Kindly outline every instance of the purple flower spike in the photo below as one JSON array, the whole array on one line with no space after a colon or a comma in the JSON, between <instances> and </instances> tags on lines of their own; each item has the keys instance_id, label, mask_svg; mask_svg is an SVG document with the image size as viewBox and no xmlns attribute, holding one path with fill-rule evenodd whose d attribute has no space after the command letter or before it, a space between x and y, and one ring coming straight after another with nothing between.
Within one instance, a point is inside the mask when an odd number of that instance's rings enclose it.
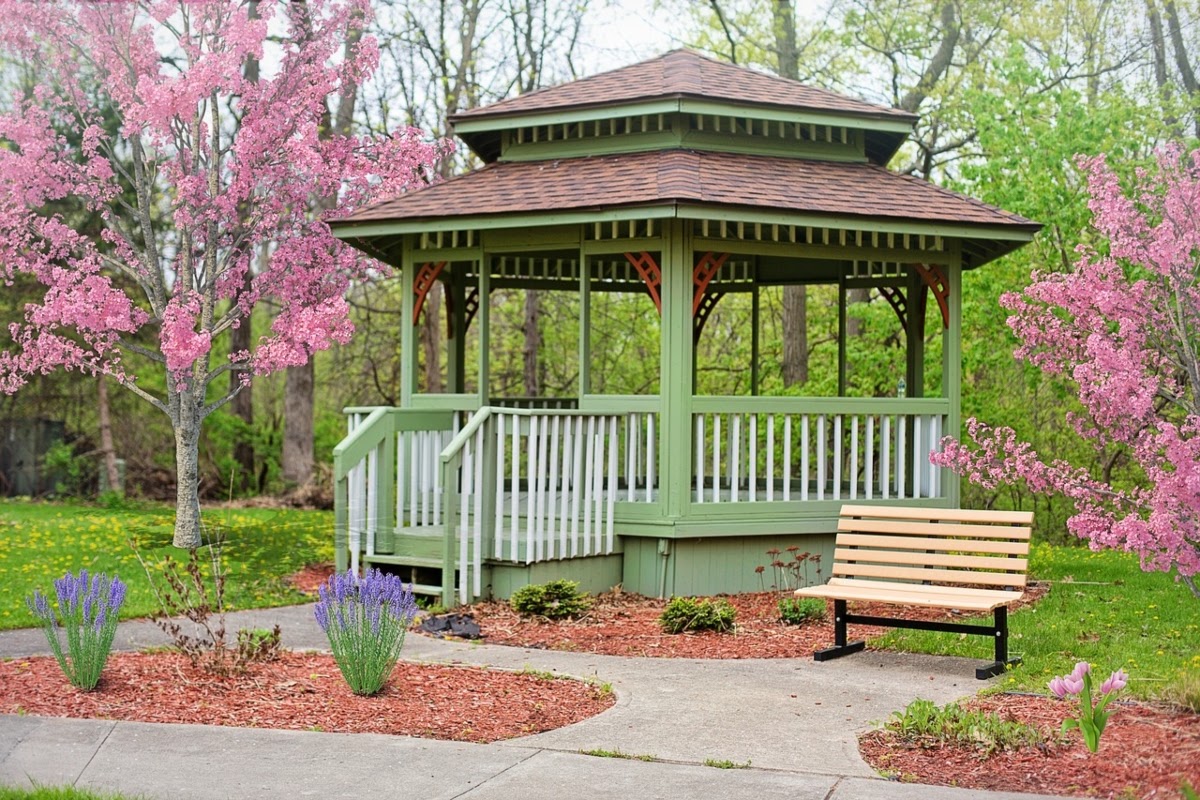
<instances>
[{"instance_id":1,"label":"purple flower spike","mask_svg":"<svg viewBox=\"0 0 1200 800\"><path fill-rule=\"evenodd\" d=\"M1111 674L1109 678L1105 680L1101 687L1101 693L1106 695L1112 692L1118 691L1124 688L1127 684L1128 676L1124 671L1119 669Z\"/></svg>"}]
</instances>

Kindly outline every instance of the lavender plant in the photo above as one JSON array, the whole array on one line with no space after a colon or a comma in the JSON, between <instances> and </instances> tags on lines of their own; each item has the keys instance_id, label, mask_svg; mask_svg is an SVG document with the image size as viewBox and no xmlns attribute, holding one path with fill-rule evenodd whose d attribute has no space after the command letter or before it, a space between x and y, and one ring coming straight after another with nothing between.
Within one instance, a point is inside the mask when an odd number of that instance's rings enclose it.
<instances>
[{"instance_id":1,"label":"lavender plant","mask_svg":"<svg viewBox=\"0 0 1200 800\"><path fill-rule=\"evenodd\" d=\"M319 590L319 599L315 608L316 621L328 637L334 658L345 680L356 695L369 695L377 693L390 675L399 657L407 628L416 614L417 609L410 586L406 586L398 577L370 569L360 578L350 571L333 575Z\"/></svg>"},{"instance_id":2,"label":"lavender plant","mask_svg":"<svg viewBox=\"0 0 1200 800\"><path fill-rule=\"evenodd\" d=\"M84 691L90 691L96 686L112 645L118 620L118 613L126 595L126 585L115 575L110 581L104 573L90 575L85 568L76 576L69 573L54 582L58 615L51 607L50 600L38 590L25 599L28 607L41 624L55 658L71 684ZM66 653L57 630L58 626L64 630L66 638Z\"/></svg>"}]
</instances>

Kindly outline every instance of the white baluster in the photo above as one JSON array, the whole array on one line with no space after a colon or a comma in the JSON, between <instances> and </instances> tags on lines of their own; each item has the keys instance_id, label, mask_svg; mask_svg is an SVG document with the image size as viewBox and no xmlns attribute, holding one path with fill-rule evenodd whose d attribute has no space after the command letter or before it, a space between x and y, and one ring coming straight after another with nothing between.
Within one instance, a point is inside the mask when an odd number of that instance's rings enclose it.
<instances>
[{"instance_id":1,"label":"white baluster","mask_svg":"<svg viewBox=\"0 0 1200 800\"><path fill-rule=\"evenodd\" d=\"M839 414L834 417L834 439L833 482L833 500L840 500L843 474L842 447L842 426L843 416Z\"/></svg>"},{"instance_id":2,"label":"white baluster","mask_svg":"<svg viewBox=\"0 0 1200 800\"><path fill-rule=\"evenodd\" d=\"M774 415L767 415L766 468L766 500L771 503L774 498L774 430L775 426Z\"/></svg>"},{"instance_id":3,"label":"white baluster","mask_svg":"<svg viewBox=\"0 0 1200 800\"><path fill-rule=\"evenodd\" d=\"M592 478L594 485L593 497L594 501L594 517L595 525L594 530L593 553L600 554L602 547L603 521L603 512L605 500L605 488L603 471L605 462L605 448L606 444L605 429L605 420L599 417L596 421L596 437L595 460L592 465Z\"/></svg>"},{"instance_id":4,"label":"white baluster","mask_svg":"<svg viewBox=\"0 0 1200 800\"><path fill-rule=\"evenodd\" d=\"M510 560L514 562L519 561L519 547L518 543L519 531L519 484L521 453L520 440L520 417L515 415L511 418L512 430L511 440L510 513Z\"/></svg>"},{"instance_id":5,"label":"white baluster","mask_svg":"<svg viewBox=\"0 0 1200 800\"><path fill-rule=\"evenodd\" d=\"M730 479L731 495L730 502L738 502L740 498L740 463L742 439L741 434L741 414L733 414L730 431Z\"/></svg>"},{"instance_id":6,"label":"white baluster","mask_svg":"<svg viewBox=\"0 0 1200 800\"><path fill-rule=\"evenodd\" d=\"M572 423L573 417L563 417L562 485L558 528L559 534L559 557L564 558L568 557L567 539L569 531L570 509L571 496L574 492L574 487L570 480L570 471L572 466L574 441Z\"/></svg>"},{"instance_id":7,"label":"white baluster","mask_svg":"<svg viewBox=\"0 0 1200 800\"><path fill-rule=\"evenodd\" d=\"M501 560L503 556L505 495L504 491L505 479L505 449L507 442L505 431L505 417L501 414L495 414L496 489L495 506L494 555L497 560Z\"/></svg>"},{"instance_id":8,"label":"white baluster","mask_svg":"<svg viewBox=\"0 0 1200 800\"><path fill-rule=\"evenodd\" d=\"M459 574L458 583L460 602L464 604L469 602L468 594L470 565L468 538L468 522L469 502L474 472L474 454L470 440L464 445L461 463L461 491L459 496L460 504L459 514L460 518L459 527L456 532L459 537Z\"/></svg>"},{"instance_id":9,"label":"white baluster","mask_svg":"<svg viewBox=\"0 0 1200 800\"><path fill-rule=\"evenodd\" d=\"M428 432L429 445L427 454L428 462L428 469L431 476L432 496L431 500L432 504L433 526L441 525L442 521L442 471L440 467L440 452L447 442L443 442L443 432Z\"/></svg>"},{"instance_id":10,"label":"white baluster","mask_svg":"<svg viewBox=\"0 0 1200 800\"><path fill-rule=\"evenodd\" d=\"M539 416L538 431L536 480L537 493L536 500L536 560L541 561L546 557L545 528L546 502L546 486L548 475L546 459L547 455L549 416Z\"/></svg>"},{"instance_id":11,"label":"white baluster","mask_svg":"<svg viewBox=\"0 0 1200 800\"><path fill-rule=\"evenodd\" d=\"M483 485L484 475L483 462L485 455L485 434L482 425L476 430L475 453L475 472L472 484L473 490L473 532L474 546L473 585L472 589L475 597L482 596L482 584L481 580L483 541L483 524L482 519L484 490Z\"/></svg>"},{"instance_id":12,"label":"white baluster","mask_svg":"<svg viewBox=\"0 0 1200 800\"><path fill-rule=\"evenodd\" d=\"M890 465L891 421L891 416L885 414L882 419L880 471L881 469L880 486L885 500L890 498L891 490L889 469Z\"/></svg>"},{"instance_id":13,"label":"white baluster","mask_svg":"<svg viewBox=\"0 0 1200 800\"><path fill-rule=\"evenodd\" d=\"M757 428L757 414L750 414L749 419L749 426L747 446L748 475L749 483L749 502L757 502L757 465L758 451Z\"/></svg>"},{"instance_id":14,"label":"white baluster","mask_svg":"<svg viewBox=\"0 0 1200 800\"><path fill-rule=\"evenodd\" d=\"M525 563L528 564L535 560L536 491L537 476L539 471L537 460L537 440L538 418L531 415L528 419L529 425L529 432L526 439L527 455L525 517L526 515L526 542Z\"/></svg>"},{"instance_id":15,"label":"white baluster","mask_svg":"<svg viewBox=\"0 0 1200 800\"><path fill-rule=\"evenodd\" d=\"M931 445L930 450L931 454L939 451L940 441L942 437L942 419L941 415L933 415L931 418ZM941 480L941 470L931 463L929 463L930 473L930 484L932 488L931 496L936 497L940 497L942 493Z\"/></svg>"},{"instance_id":16,"label":"white baluster","mask_svg":"<svg viewBox=\"0 0 1200 800\"><path fill-rule=\"evenodd\" d=\"M585 468L584 478L583 529L583 555L591 555L591 525L594 500L593 496L594 486L593 473L595 458L595 416L588 416L587 422Z\"/></svg>"},{"instance_id":17,"label":"white baluster","mask_svg":"<svg viewBox=\"0 0 1200 800\"><path fill-rule=\"evenodd\" d=\"M874 415L868 415L866 418L865 463L864 477L866 497L868 500L873 499L874 491L874 478L873 469L874 465L873 461L874 457Z\"/></svg>"},{"instance_id":18,"label":"white baluster","mask_svg":"<svg viewBox=\"0 0 1200 800\"><path fill-rule=\"evenodd\" d=\"M625 436L625 443L626 453L625 466L627 485L626 500L633 503L635 488L634 464L637 460L634 443L637 429L636 412L632 412L626 415Z\"/></svg>"},{"instance_id":19,"label":"white baluster","mask_svg":"<svg viewBox=\"0 0 1200 800\"><path fill-rule=\"evenodd\" d=\"M549 459L550 472L549 477L549 486L547 502L547 520L546 524L547 538L547 558L551 559L555 558L556 532L556 519L558 486L557 486L561 456L560 443L560 432L561 416L555 415L552 420L550 454Z\"/></svg>"},{"instance_id":20,"label":"white baluster","mask_svg":"<svg viewBox=\"0 0 1200 800\"><path fill-rule=\"evenodd\" d=\"M703 490L704 478L705 434L704 414L696 414L695 419L695 439L696 451L695 458L696 470L695 474L696 500L698 504L704 502Z\"/></svg>"},{"instance_id":21,"label":"white baluster","mask_svg":"<svg viewBox=\"0 0 1200 800\"><path fill-rule=\"evenodd\" d=\"M713 447L712 470L714 485L712 491L712 502L716 503L720 502L719 490L720 482L720 472L719 468L720 456L721 431L720 430L721 418L719 414L713 414Z\"/></svg>"},{"instance_id":22,"label":"white baluster","mask_svg":"<svg viewBox=\"0 0 1200 800\"><path fill-rule=\"evenodd\" d=\"M418 455L419 451L419 441L417 432L406 432L409 455L410 487L409 514L410 523L413 528L420 526L420 496L419 487L420 463Z\"/></svg>"},{"instance_id":23,"label":"white baluster","mask_svg":"<svg viewBox=\"0 0 1200 800\"><path fill-rule=\"evenodd\" d=\"M784 415L784 454L783 493L783 501L787 502L791 500L792 458L792 415Z\"/></svg>"},{"instance_id":24,"label":"white baluster","mask_svg":"<svg viewBox=\"0 0 1200 800\"><path fill-rule=\"evenodd\" d=\"M584 436L582 417L576 415L574 426L574 456L572 486L571 557L576 557L579 553L580 515L582 495L584 494L584 487L582 481L582 468L586 443Z\"/></svg>"},{"instance_id":25,"label":"white baluster","mask_svg":"<svg viewBox=\"0 0 1200 800\"><path fill-rule=\"evenodd\" d=\"M817 452L818 461L817 466L817 488L818 500L824 500L825 494L826 467L827 455L826 415L819 415L817 426L818 435Z\"/></svg>"},{"instance_id":26,"label":"white baluster","mask_svg":"<svg viewBox=\"0 0 1200 800\"><path fill-rule=\"evenodd\" d=\"M802 475L801 496L802 501L809 501L809 480L810 476L809 463L809 419L808 415L802 415L801 440L801 471Z\"/></svg>"},{"instance_id":27,"label":"white baluster","mask_svg":"<svg viewBox=\"0 0 1200 800\"><path fill-rule=\"evenodd\" d=\"M905 499L905 482L906 456L907 452L906 443L906 419L902 416L897 416L897 462L896 466L897 480L897 485L896 494L898 499Z\"/></svg>"},{"instance_id":28,"label":"white baluster","mask_svg":"<svg viewBox=\"0 0 1200 800\"><path fill-rule=\"evenodd\" d=\"M611 416L609 423L609 449L608 480L609 488L607 500L606 543L605 553L612 554L615 542L614 522L615 512L615 503L617 495L617 416Z\"/></svg>"},{"instance_id":29,"label":"white baluster","mask_svg":"<svg viewBox=\"0 0 1200 800\"><path fill-rule=\"evenodd\" d=\"M850 465L850 499L858 499L858 464L859 442L859 421L858 416L853 416L851 420L851 442Z\"/></svg>"}]
</instances>

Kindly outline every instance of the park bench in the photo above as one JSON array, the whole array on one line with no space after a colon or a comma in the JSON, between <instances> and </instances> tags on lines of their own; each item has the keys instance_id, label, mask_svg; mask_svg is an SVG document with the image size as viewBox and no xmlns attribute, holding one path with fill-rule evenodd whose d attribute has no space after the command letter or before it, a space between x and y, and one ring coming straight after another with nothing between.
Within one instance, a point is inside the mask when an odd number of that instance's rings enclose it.
<instances>
[{"instance_id":1,"label":"park bench","mask_svg":"<svg viewBox=\"0 0 1200 800\"><path fill-rule=\"evenodd\" d=\"M983 680L1002 673L1007 665L1021 662L1008 656L1007 606L1024 595L1033 512L844 505L840 511L832 576L827 584L796 590L795 595L834 599L835 646L815 652L814 659L821 662L863 650L864 641L847 642L847 625L860 624L993 636L995 661L977 668L976 677ZM847 601L855 601L951 609L966 612L994 612L994 625L982 625L848 614Z\"/></svg>"}]
</instances>

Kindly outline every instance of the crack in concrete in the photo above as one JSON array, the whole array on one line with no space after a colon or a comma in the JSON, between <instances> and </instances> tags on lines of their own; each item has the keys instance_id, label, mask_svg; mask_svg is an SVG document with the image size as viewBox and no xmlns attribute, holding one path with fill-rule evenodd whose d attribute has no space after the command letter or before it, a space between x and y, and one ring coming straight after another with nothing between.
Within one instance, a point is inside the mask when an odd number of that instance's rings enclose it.
<instances>
[{"instance_id":1,"label":"crack in concrete","mask_svg":"<svg viewBox=\"0 0 1200 800\"><path fill-rule=\"evenodd\" d=\"M513 769L523 764L543 751L541 748L534 750L527 756L506 767L477 784L452 797L451 800L457 800L464 797L477 790Z\"/></svg>"},{"instance_id":2,"label":"crack in concrete","mask_svg":"<svg viewBox=\"0 0 1200 800\"><path fill-rule=\"evenodd\" d=\"M824 800L831 800L838 789L844 780L844 777L838 777L825 796Z\"/></svg>"},{"instance_id":3,"label":"crack in concrete","mask_svg":"<svg viewBox=\"0 0 1200 800\"><path fill-rule=\"evenodd\" d=\"M104 746L119 723L114 720L110 725L108 730L89 758L87 762L71 782L71 786L76 786L83 775L88 769Z\"/></svg>"}]
</instances>

